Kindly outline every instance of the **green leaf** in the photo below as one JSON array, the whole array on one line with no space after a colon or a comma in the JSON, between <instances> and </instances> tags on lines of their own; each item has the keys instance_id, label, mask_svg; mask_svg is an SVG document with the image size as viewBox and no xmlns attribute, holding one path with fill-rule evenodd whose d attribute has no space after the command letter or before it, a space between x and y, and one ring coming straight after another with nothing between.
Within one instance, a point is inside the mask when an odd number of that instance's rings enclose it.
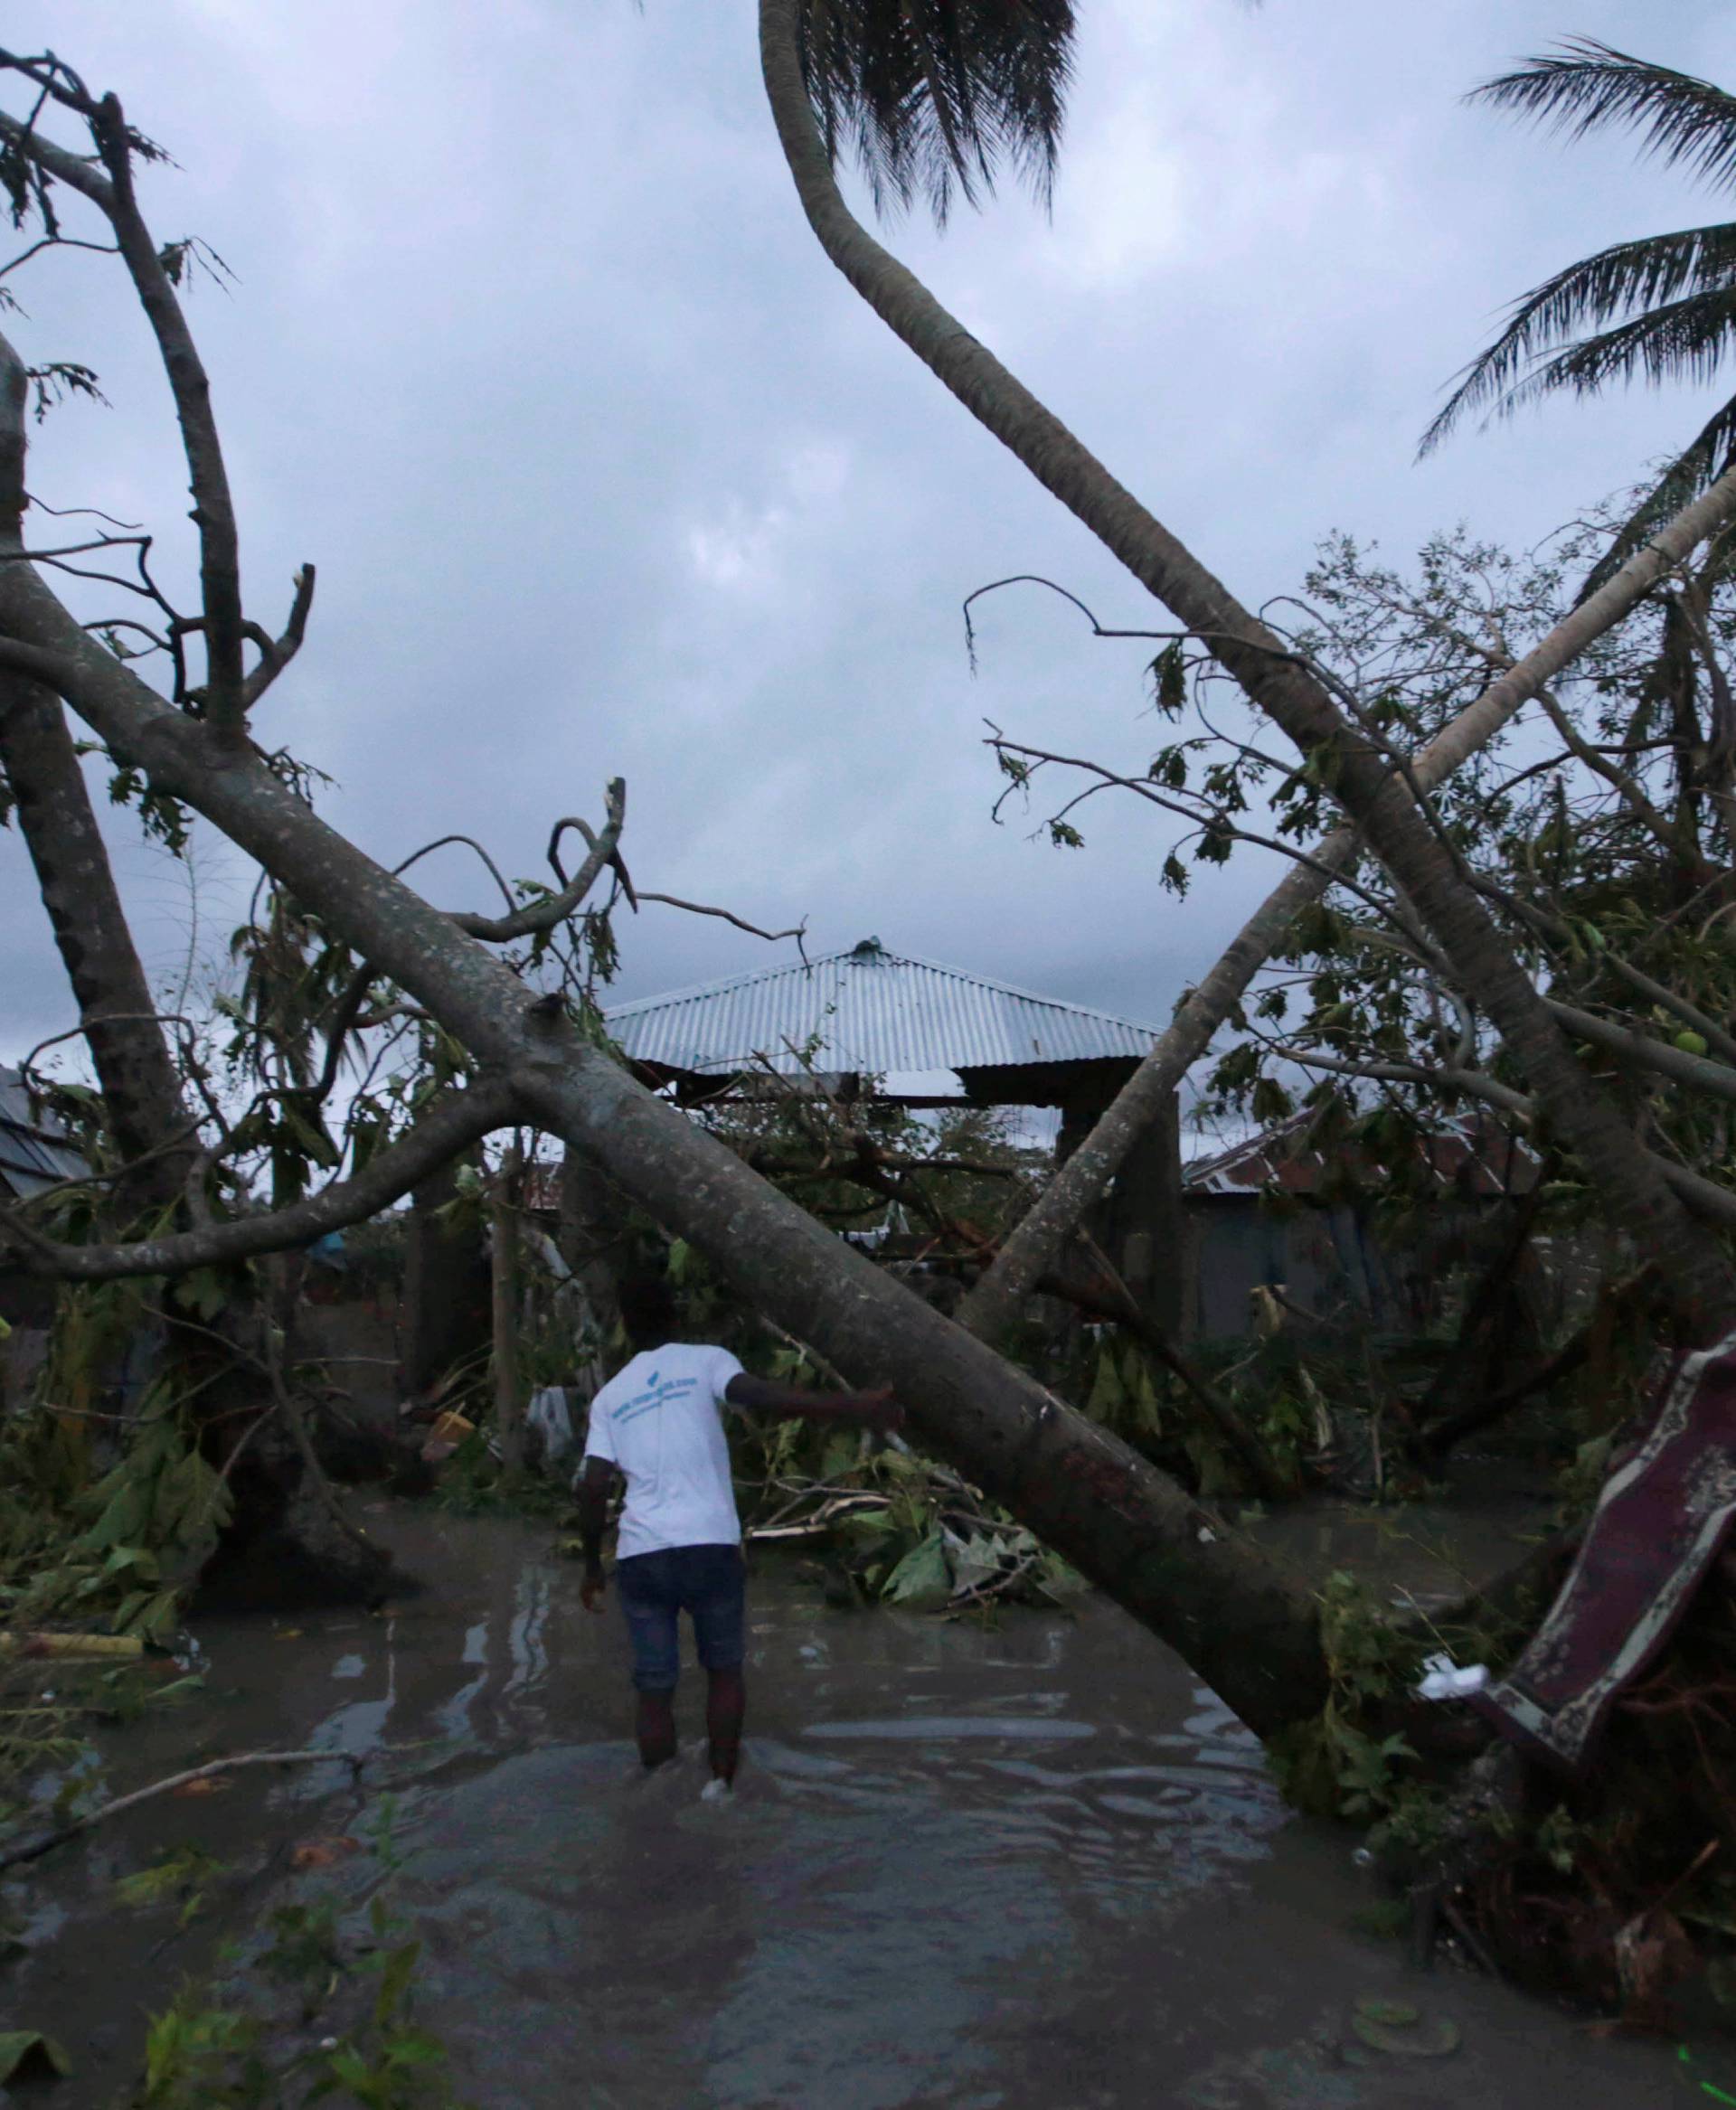
<instances>
[{"instance_id":1,"label":"green leaf","mask_svg":"<svg viewBox=\"0 0 1736 2110\"><path fill-rule=\"evenodd\" d=\"M99 1495L108 1489L107 1502L95 1521L74 1543L73 1551L96 1552L132 1540L144 1534L149 1517L151 1505L149 1484L140 1476L127 1474L123 1466L108 1477L96 1492Z\"/></svg>"},{"instance_id":2,"label":"green leaf","mask_svg":"<svg viewBox=\"0 0 1736 2110\"><path fill-rule=\"evenodd\" d=\"M1008 1548L999 1533L973 1532L967 1540L954 1541L951 1557L955 1590L961 1592L979 1587L999 1575L1008 1559Z\"/></svg>"},{"instance_id":3,"label":"green leaf","mask_svg":"<svg viewBox=\"0 0 1736 2110\"><path fill-rule=\"evenodd\" d=\"M99 1572L102 1579L108 1579L131 1570L137 1570L140 1581L155 1582L158 1573L156 1557L146 1548L121 1545L111 1549Z\"/></svg>"},{"instance_id":4,"label":"green leaf","mask_svg":"<svg viewBox=\"0 0 1736 2110\"><path fill-rule=\"evenodd\" d=\"M823 1483L829 1483L852 1470L857 1462L858 1451L858 1431L851 1430L834 1436L826 1445L822 1455L817 1478Z\"/></svg>"},{"instance_id":5,"label":"green leaf","mask_svg":"<svg viewBox=\"0 0 1736 2110\"><path fill-rule=\"evenodd\" d=\"M934 1609L944 1604L952 1594L953 1583L941 1535L938 1528L901 1559L882 1587L882 1597L914 1610Z\"/></svg>"},{"instance_id":6,"label":"green leaf","mask_svg":"<svg viewBox=\"0 0 1736 2110\"><path fill-rule=\"evenodd\" d=\"M229 1299L221 1276L212 1267L201 1267L192 1271L175 1285L172 1294L176 1304L193 1312L207 1325L222 1313Z\"/></svg>"},{"instance_id":7,"label":"green leaf","mask_svg":"<svg viewBox=\"0 0 1736 2110\"><path fill-rule=\"evenodd\" d=\"M1158 708L1171 717L1179 715L1186 704L1186 671L1183 643L1179 639L1173 642L1152 661L1150 668L1154 687L1154 697Z\"/></svg>"},{"instance_id":8,"label":"green leaf","mask_svg":"<svg viewBox=\"0 0 1736 2110\"><path fill-rule=\"evenodd\" d=\"M344 2086L360 2094L371 2087L374 2070L354 2048L341 2042L330 2054L330 2066L334 2077Z\"/></svg>"},{"instance_id":9,"label":"green leaf","mask_svg":"<svg viewBox=\"0 0 1736 2110\"><path fill-rule=\"evenodd\" d=\"M56 2040L34 2030L0 2032L0 2084L44 2074L56 2077L68 2077L73 2070L70 2057Z\"/></svg>"},{"instance_id":10,"label":"green leaf","mask_svg":"<svg viewBox=\"0 0 1736 2110\"><path fill-rule=\"evenodd\" d=\"M392 1952L385 1960L374 2006L374 2020L377 2026L383 2029L394 2015L405 1995L423 1947L420 1940L411 1940Z\"/></svg>"},{"instance_id":11,"label":"green leaf","mask_svg":"<svg viewBox=\"0 0 1736 2110\"><path fill-rule=\"evenodd\" d=\"M1113 1426L1127 1398L1112 1346L1106 1342L1099 1352L1092 1386L1086 1403L1087 1417L1105 1426Z\"/></svg>"},{"instance_id":12,"label":"green leaf","mask_svg":"<svg viewBox=\"0 0 1736 2110\"><path fill-rule=\"evenodd\" d=\"M1262 1076L1255 1084L1250 1101L1250 1112L1254 1120L1262 1124L1269 1124L1284 1119L1294 1110L1290 1095L1280 1083L1269 1076Z\"/></svg>"},{"instance_id":13,"label":"green leaf","mask_svg":"<svg viewBox=\"0 0 1736 2110\"><path fill-rule=\"evenodd\" d=\"M1130 1386L1135 1427L1156 1437L1162 1433L1162 1412L1152 1374L1143 1358L1138 1358Z\"/></svg>"}]
</instances>

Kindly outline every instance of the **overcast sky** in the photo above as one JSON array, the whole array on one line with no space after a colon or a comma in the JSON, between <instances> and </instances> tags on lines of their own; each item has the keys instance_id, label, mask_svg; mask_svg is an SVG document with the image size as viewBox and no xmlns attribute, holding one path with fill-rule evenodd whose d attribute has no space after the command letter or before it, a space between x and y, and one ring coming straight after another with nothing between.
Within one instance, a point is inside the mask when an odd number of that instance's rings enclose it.
<instances>
[{"instance_id":1,"label":"overcast sky","mask_svg":"<svg viewBox=\"0 0 1736 2110\"><path fill-rule=\"evenodd\" d=\"M242 520L249 612L277 628L300 560L320 569L310 641L256 728L335 779L322 810L386 862L452 829L479 834L512 875L538 873L551 820L599 810L607 777L628 779L630 862L640 882L779 926L807 918L813 950L878 935L889 947L1156 1022L1273 877L1250 855L1175 904L1155 881L1166 841L1146 811L1096 809L1082 853L1029 840L1037 815L995 828L983 719L1043 744L1126 760L1146 748L1138 647L1093 643L1061 604L1034 594L989 604L971 677L958 608L970 589L1008 572L1042 571L1081 592L1109 624L1162 620L1139 591L897 344L824 260L801 219L761 99L750 0L13 0L7 42L55 47L177 157L144 193L159 236L202 235L238 278L193 296ZM1458 100L1479 79L1572 33L1736 84L1736 16L1708 0L1453 0L1431 8L1357 0L1082 0L1077 82L1052 219L1014 188L938 236L916 217L890 231L892 247L1246 602L1297 587L1317 538L1341 526L1399 556L1441 526L1530 544L1697 429L1707 409L1693 390L1557 405L1412 462L1419 432L1505 304L1563 262L1619 238L1722 217L1728 203L1637 161L1620 135L1567 147ZM40 429L30 482L53 504L95 504L161 532L166 577L186 579L185 479L141 321L108 259L67 255L24 274L24 351L96 366L113 408L72 404ZM154 973L177 980L190 900L207 958L241 915L246 888L217 847L200 851L190 882L121 820L113 839ZM0 835L0 1054L14 1056L73 1017L22 852ZM643 995L783 957L723 927L652 907L624 930L620 995ZM420 868L444 904L484 907L482 879L453 851Z\"/></svg>"}]
</instances>

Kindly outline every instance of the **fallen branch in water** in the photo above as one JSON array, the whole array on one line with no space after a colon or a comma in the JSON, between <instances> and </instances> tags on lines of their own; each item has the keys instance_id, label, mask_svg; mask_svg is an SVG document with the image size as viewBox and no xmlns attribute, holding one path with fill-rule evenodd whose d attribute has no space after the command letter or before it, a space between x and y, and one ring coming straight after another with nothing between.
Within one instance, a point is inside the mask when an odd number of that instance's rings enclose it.
<instances>
[{"instance_id":1,"label":"fallen branch in water","mask_svg":"<svg viewBox=\"0 0 1736 2110\"><path fill-rule=\"evenodd\" d=\"M20 1634L0 1632L0 1657L28 1659L55 1658L130 1659L140 1657L144 1652L144 1640L138 1634L112 1634L41 1631Z\"/></svg>"},{"instance_id":2,"label":"fallen branch in water","mask_svg":"<svg viewBox=\"0 0 1736 2110\"><path fill-rule=\"evenodd\" d=\"M280 1752L252 1752L211 1761L110 1801L73 1822L0 1854L0 1872L34 1860L86 1832L105 1820L149 1799L181 1788L191 1783L246 1766L320 1762L347 1763L354 1776L360 1771L361 1757L348 1753L319 1749Z\"/></svg>"}]
</instances>

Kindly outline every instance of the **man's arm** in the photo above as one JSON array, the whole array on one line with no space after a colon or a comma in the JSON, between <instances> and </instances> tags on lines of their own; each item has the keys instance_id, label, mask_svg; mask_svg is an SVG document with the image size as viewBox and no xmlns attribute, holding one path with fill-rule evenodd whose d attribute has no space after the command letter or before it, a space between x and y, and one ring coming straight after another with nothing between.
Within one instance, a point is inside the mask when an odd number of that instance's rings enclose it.
<instances>
[{"instance_id":1,"label":"man's arm","mask_svg":"<svg viewBox=\"0 0 1736 2110\"><path fill-rule=\"evenodd\" d=\"M600 1548L607 1522L608 1502L618 1469L610 1460L593 1455L587 1456L575 1489L583 1564L580 1597L586 1609L601 1612L604 1586Z\"/></svg>"},{"instance_id":2,"label":"man's arm","mask_svg":"<svg viewBox=\"0 0 1736 2110\"><path fill-rule=\"evenodd\" d=\"M741 1371L730 1378L724 1396L730 1405L746 1411L767 1414L777 1418L795 1418L863 1426L888 1434L902 1425L904 1410L894 1402L890 1386L868 1391L826 1393L776 1381Z\"/></svg>"}]
</instances>

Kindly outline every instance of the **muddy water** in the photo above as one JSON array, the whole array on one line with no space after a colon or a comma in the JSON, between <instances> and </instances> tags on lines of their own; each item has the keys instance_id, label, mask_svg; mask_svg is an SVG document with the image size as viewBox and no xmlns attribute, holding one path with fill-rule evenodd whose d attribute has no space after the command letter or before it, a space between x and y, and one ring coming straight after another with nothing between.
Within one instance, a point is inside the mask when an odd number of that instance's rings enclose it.
<instances>
[{"instance_id":1,"label":"muddy water","mask_svg":"<svg viewBox=\"0 0 1736 2110\"><path fill-rule=\"evenodd\" d=\"M0 1977L1 2022L61 2035L81 2065L57 2099L98 2105L135 2069L144 2013L208 1962L216 1937L318 1882L342 1879L354 1897L375 1879L364 1856L336 1877L290 1874L296 1842L364 1828L391 1790L397 1896L429 1941L420 2011L447 2039L460 2095L486 2109L787 2105L839 2110L1061 2110L1118 2105L1212 2110L1533 2105L1566 2094L1579 2110L1628 2110L1677 2099L1667 2049L1597 2039L1568 2018L1448 1967L1424 1977L1351 1923L1366 1898L1344 1833L1299 1823L1281 1808L1251 1740L1176 1661L1111 1607L1090 1602L1076 1619L1022 1613L986 1626L834 1611L789 1574L761 1570L752 1583L750 1744L735 1802L704 1805L697 1755L644 1782L627 1745L625 1645L617 1617L591 1618L539 1528L396 1514L373 1520L430 1587L382 1617L205 1624L212 1697L175 1720L133 1728L110 1756L112 1785L153 1778L204 1754L270 1746L370 1754L358 1790L341 1764L240 1777L227 1794L146 1806L0 1892L29 1921L30 1952ZM179 1844L198 1843L231 1870L213 1912L182 1934L168 1915L119 1916L108 1908L113 1876ZM1405 2000L1461 2026L1461 2049L1432 2061L1364 2050L1346 2029L1351 2002L1368 1993ZM696 1689L684 1686L684 1729L697 1735Z\"/></svg>"}]
</instances>

